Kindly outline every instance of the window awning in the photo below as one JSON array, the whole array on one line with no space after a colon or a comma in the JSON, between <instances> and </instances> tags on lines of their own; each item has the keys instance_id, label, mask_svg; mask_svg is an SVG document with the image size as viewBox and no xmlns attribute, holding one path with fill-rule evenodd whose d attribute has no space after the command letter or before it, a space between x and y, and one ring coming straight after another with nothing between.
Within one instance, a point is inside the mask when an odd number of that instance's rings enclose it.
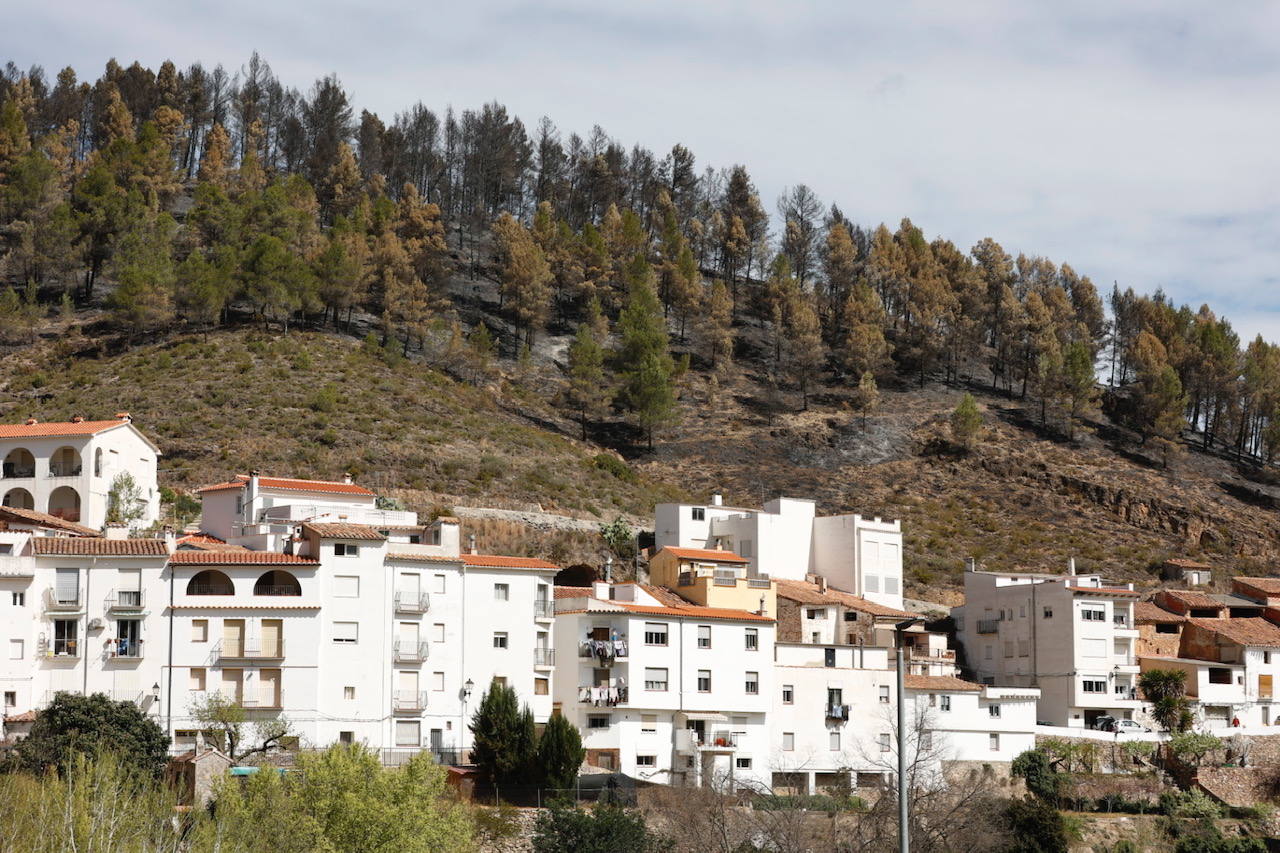
<instances>
[{"instance_id":1,"label":"window awning","mask_svg":"<svg viewBox=\"0 0 1280 853\"><path fill-rule=\"evenodd\" d=\"M677 713L679 717L686 721L726 722L728 722L728 717L724 714L716 712L702 712L686 711Z\"/></svg>"}]
</instances>

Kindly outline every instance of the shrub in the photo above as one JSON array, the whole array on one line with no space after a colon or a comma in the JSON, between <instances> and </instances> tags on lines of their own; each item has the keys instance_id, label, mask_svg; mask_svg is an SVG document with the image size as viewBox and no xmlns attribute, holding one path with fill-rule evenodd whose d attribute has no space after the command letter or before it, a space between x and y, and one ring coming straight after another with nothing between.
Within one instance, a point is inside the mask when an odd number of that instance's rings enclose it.
<instances>
[{"instance_id":1,"label":"shrub","mask_svg":"<svg viewBox=\"0 0 1280 853\"><path fill-rule=\"evenodd\" d=\"M338 402L338 395L337 390L333 385L328 385L314 392L308 401L307 405L314 411L327 413L332 412L336 409Z\"/></svg>"},{"instance_id":2,"label":"shrub","mask_svg":"<svg viewBox=\"0 0 1280 853\"><path fill-rule=\"evenodd\" d=\"M621 850L630 853L655 853L671 848L667 842L649 831L641 814L614 805L598 804L590 811L572 807L554 806L539 816L532 841L533 853L616 853Z\"/></svg>"},{"instance_id":3,"label":"shrub","mask_svg":"<svg viewBox=\"0 0 1280 853\"><path fill-rule=\"evenodd\" d=\"M37 775L50 766L64 773L79 756L92 758L105 751L118 752L122 765L145 776L158 777L166 765L169 739L155 721L145 715L130 701L114 702L101 692L88 696L59 692L50 704L38 714L29 736L18 743L18 755L21 766Z\"/></svg>"},{"instance_id":4,"label":"shrub","mask_svg":"<svg viewBox=\"0 0 1280 853\"><path fill-rule=\"evenodd\" d=\"M594 456L593 463L594 467L610 474L619 480L628 483L635 483L639 479L634 470L623 461L608 453L599 453Z\"/></svg>"},{"instance_id":5,"label":"shrub","mask_svg":"<svg viewBox=\"0 0 1280 853\"><path fill-rule=\"evenodd\" d=\"M1045 801L1033 798L1009 800L1002 815L1003 822L1014 840L1012 851L1041 851L1045 853L1068 853L1069 847L1068 828L1061 813Z\"/></svg>"},{"instance_id":6,"label":"shrub","mask_svg":"<svg viewBox=\"0 0 1280 853\"><path fill-rule=\"evenodd\" d=\"M1160 797L1160 810L1168 816L1201 820L1214 820L1222 817L1222 807L1200 789L1195 789L1184 792L1167 792Z\"/></svg>"},{"instance_id":7,"label":"shrub","mask_svg":"<svg viewBox=\"0 0 1280 853\"><path fill-rule=\"evenodd\" d=\"M1044 801L1055 804L1059 801L1066 775L1053 770L1049 755L1039 749L1032 749L1022 753L1014 759L1011 768L1012 774L1025 780L1028 791Z\"/></svg>"}]
</instances>

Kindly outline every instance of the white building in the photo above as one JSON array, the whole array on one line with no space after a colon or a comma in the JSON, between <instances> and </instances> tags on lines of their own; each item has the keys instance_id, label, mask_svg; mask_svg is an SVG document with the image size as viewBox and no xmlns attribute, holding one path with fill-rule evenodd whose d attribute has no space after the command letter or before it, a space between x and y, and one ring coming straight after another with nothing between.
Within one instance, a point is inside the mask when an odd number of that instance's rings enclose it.
<instances>
[{"instance_id":1,"label":"white building","mask_svg":"<svg viewBox=\"0 0 1280 853\"><path fill-rule=\"evenodd\" d=\"M686 602L667 590L640 584L599 582L591 588L559 588L556 593L555 646L561 657L554 697L560 712L581 729L588 763L658 783L760 788L769 784L769 730L766 719L775 690L773 676L774 618L743 610L703 606Z\"/></svg>"},{"instance_id":2,"label":"white building","mask_svg":"<svg viewBox=\"0 0 1280 853\"><path fill-rule=\"evenodd\" d=\"M159 519L160 501L156 476L156 462L160 449L133 425L128 413L120 413L113 420L89 421L79 418L60 423L42 423L30 418L26 423L0 425L0 501L4 506L38 511L100 530L106 524L109 492L116 477L126 471L133 476L138 490L136 510L141 514L132 525L144 529Z\"/></svg>"},{"instance_id":3,"label":"white building","mask_svg":"<svg viewBox=\"0 0 1280 853\"><path fill-rule=\"evenodd\" d=\"M809 574L823 577L834 586L896 609L903 605L902 538L900 522L865 518L859 515L818 516L814 501L780 497L765 504L762 510L724 506L718 494L710 504L658 504L655 510L655 541L658 548L666 546L731 550L749 561L748 576L804 581Z\"/></svg>"},{"instance_id":4,"label":"white building","mask_svg":"<svg viewBox=\"0 0 1280 853\"><path fill-rule=\"evenodd\" d=\"M965 661L980 682L1000 687L1040 687L1039 720L1055 726L1093 727L1101 715L1129 719L1144 706L1137 694L1138 664L1135 647L1139 634L1133 618L1133 607L1139 596L1130 585L1107 584L1099 575L1055 575L969 571L965 573L965 604L952 610Z\"/></svg>"}]
</instances>

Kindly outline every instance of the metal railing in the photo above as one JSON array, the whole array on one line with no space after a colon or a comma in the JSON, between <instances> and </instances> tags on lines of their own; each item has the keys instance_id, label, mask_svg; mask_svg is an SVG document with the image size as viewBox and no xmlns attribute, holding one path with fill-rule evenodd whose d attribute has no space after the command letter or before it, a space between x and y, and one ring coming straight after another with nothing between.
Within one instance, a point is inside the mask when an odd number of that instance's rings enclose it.
<instances>
[{"instance_id":1,"label":"metal railing","mask_svg":"<svg viewBox=\"0 0 1280 853\"><path fill-rule=\"evenodd\" d=\"M393 692L392 701L392 707L394 712L419 712L427 708L427 693L423 691L408 691L398 690Z\"/></svg>"},{"instance_id":2,"label":"metal railing","mask_svg":"<svg viewBox=\"0 0 1280 853\"><path fill-rule=\"evenodd\" d=\"M256 596L301 596L301 591L300 586L284 584L286 585L260 584L254 587L253 594Z\"/></svg>"},{"instance_id":3,"label":"metal railing","mask_svg":"<svg viewBox=\"0 0 1280 853\"><path fill-rule=\"evenodd\" d=\"M578 699L580 703L597 707L612 707L627 704L629 695L627 685L614 687L585 685L579 687Z\"/></svg>"},{"instance_id":4,"label":"metal railing","mask_svg":"<svg viewBox=\"0 0 1280 853\"><path fill-rule=\"evenodd\" d=\"M748 578L748 588L759 589L770 589L772 581L770 577L761 577L759 578Z\"/></svg>"},{"instance_id":5,"label":"metal railing","mask_svg":"<svg viewBox=\"0 0 1280 853\"><path fill-rule=\"evenodd\" d=\"M110 590L104 601L104 609L108 611L135 610L143 609L145 602L145 593L140 590Z\"/></svg>"},{"instance_id":6,"label":"metal railing","mask_svg":"<svg viewBox=\"0 0 1280 853\"><path fill-rule=\"evenodd\" d=\"M219 641L214 649L214 657L222 659L277 659L285 657L285 642L283 638L266 642L259 642L258 646L251 648L243 641Z\"/></svg>"},{"instance_id":7,"label":"metal railing","mask_svg":"<svg viewBox=\"0 0 1280 853\"><path fill-rule=\"evenodd\" d=\"M534 647L534 666L544 666L551 667L555 665L555 651L553 648L541 647Z\"/></svg>"},{"instance_id":8,"label":"metal railing","mask_svg":"<svg viewBox=\"0 0 1280 853\"><path fill-rule=\"evenodd\" d=\"M828 703L826 707L826 719L849 720L850 705L845 704L840 704Z\"/></svg>"},{"instance_id":9,"label":"metal railing","mask_svg":"<svg viewBox=\"0 0 1280 853\"><path fill-rule=\"evenodd\" d=\"M977 622L977 634L993 634L998 632L998 626L1001 619L979 619Z\"/></svg>"},{"instance_id":10,"label":"metal railing","mask_svg":"<svg viewBox=\"0 0 1280 853\"><path fill-rule=\"evenodd\" d=\"M427 660L428 646L427 641L416 641L396 640L394 648L394 660L399 663L414 662L421 662Z\"/></svg>"},{"instance_id":11,"label":"metal railing","mask_svg":"<svg viewBox=\"0 0 1280 853\"><path fill-rule=\"evenodd\" d=\"M401 613L426 613L429 609L429 592L415 592L396 591L395 596L395 611Z\"/></svg>"},{"instance_id":12,"label":"metal railing","mask_svg":"<svg viewBox=\"0 0 1280 853\"><path fill-rule=\"evenodd\" d=\"M466 763L468 756L468 750L455 747L398 747L381 750L383 767L398 767L407 764L415 756L422 753L429 753L437 764L446 765L458 765Z\"/></svg>"},{"instance_id":13,"label":"metal railing","mask_svg":"<svg viewBox=\"0 0 1280 853\"><path fill-rule=\"evenodd\" d=\"M81 609L82 601L78 588L71 596L60 596L54 588L48 588L44 594L44 603L46 611L77 611Z\"/></svg>"},{"instance_id":14,"label":"metal railing","mask_svg":"<svg viewBox=\"0 0 1280 853\"><path fill-rule=\"evenodd\" d=\"M278 692L268 695L259 695L247 694L243 696L240 702L241 707L248 709L273 710L282 708L282 699Z\"/></svg>"},{"instance_id":15,"label":"metal railing","mask_svg":"<svg viewBox=\"0 0 1280 853\"><path fill-rule=\"evenodd\" d=\"M51 478L64 477L77 477L82 475L82 464L70 465L64 464L60 465L51 463L49 467L49 475Z\"/></svg>"},{"instance_id":16,"label":"metal railing","mask_svg":"<svg viewBox=\"0 0 1280 853\"><path fill-rule=\"evenodd\" d=\"M55 638L50 642L47 654L52 657L80 658L80 645L78 639L59 639Z\"/></svg>"},{"instance_id":17,"label":"metal railing","mask_svg":"<svg viewBox=\"0 0 1280 853\"><path fill-rule=\"evenodd\" d=\"M229 596L234 595L234 590L233 586L217 583L189 583L187 586L187 594L194 596Z\"/></svg>"},{"instance_id":18,"label":"metal railing","mask_svg":"<svg viewBox=\"0 0 1280 853\"><path fill-rule=\"evenodd\" d=\"M107 649L107 657L115 659L142 659L144 649L144 641L140 639L116 639L111 641Z\"/></svg>"},{"instance_id":19,"label":"metal railing","mask_svg":"<svg viewBox=\"0 0 1280 853\"><path fill-rule=\"evenodd\" d=\"M907 646L908 656L912 659L930 659L955 660L955 651L950 649L931 650L927 648L920 648L913 646Z\"/></svg>"},{"instance_id":20,"label":"metal railing","mask_svg":"<svg viewBox=\"0 0 1280 853\"><path fill-rule=\"evenodd\" d=\"M692 741L695 745L706 748L735 748L739 746L739 739L737 734L726 730L719 730L704 734L700 734L695 730L690 731Z\"/></svg>"},{"instance_id":21,"label":"metal railing","mask_svg":"<svg viewBox=\"0 0 1280 853\"><path fill-rule=\"evenodd\" d=\"M35 476L35 468L33 463L30 467L22 466L12 463L3 463L3 476L5 479L32 478Z\"/></svg>"},{"instance_id":22,"label":"metal railing","mask_svg":"<svg viewBox=\"0 0 1280 853\"><path fill-rule=\"evenodd\" d=\"M555 614L555 610L554 601L547 599L534 599L534 618L554 618Z\"/></svg>"}]
</instances>

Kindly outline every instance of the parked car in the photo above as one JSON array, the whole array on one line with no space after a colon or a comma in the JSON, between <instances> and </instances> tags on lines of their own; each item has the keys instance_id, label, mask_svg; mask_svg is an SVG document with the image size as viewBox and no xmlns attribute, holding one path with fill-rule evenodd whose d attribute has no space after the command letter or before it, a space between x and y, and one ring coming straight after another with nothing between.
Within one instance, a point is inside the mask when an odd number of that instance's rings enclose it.
<instances>
[{"instance_id":1,"label":"parked car","mask_svg":"<svg viewBox=\"0 0 1280 853\"><path fill-rule=\"evenodd\" d=\"M1104 724L1099 725L1100 730L1121 734L1127 734L1148 733L1153 730L1140 724L1135 721L1127 719L1111 719Z\"/></svg>"}]
</instances>

